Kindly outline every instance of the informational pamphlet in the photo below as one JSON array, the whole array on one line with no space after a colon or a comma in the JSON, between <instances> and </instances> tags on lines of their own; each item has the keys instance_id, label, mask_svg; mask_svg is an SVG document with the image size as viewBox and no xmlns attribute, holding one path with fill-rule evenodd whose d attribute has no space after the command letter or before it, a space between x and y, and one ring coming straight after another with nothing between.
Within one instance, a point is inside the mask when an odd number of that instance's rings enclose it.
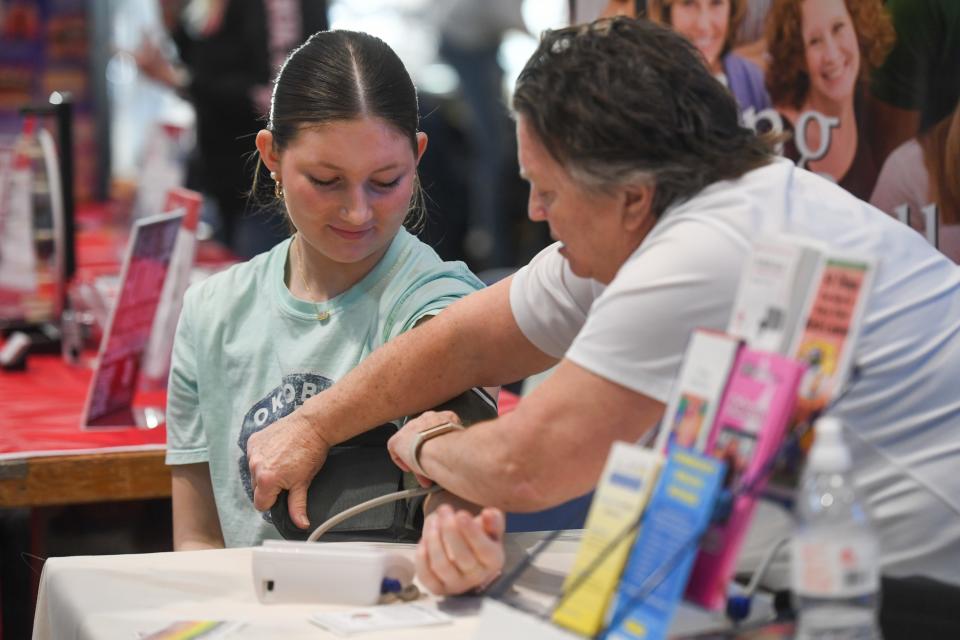
<instances>
[{"instance_id":1,"label":"informational pamphlet","mask_svg":"<svg viewBox=\"0 0 960 640\"><path fill-rule=\"evenodd\" d=\"M727 332L743 339L750 347L787 355L796 335L804 306L808 299L810 290L820 268L825 248L812 240L784 234L758 239L743 270Z\"/></svg>"},{"instance_id":2,"label":"informational pamphlet","mask_svg":"<svg viewBox=\"0 0 960 640\"><path fill-rule=\"evenodd\" d=\"M148 341L183 214L183 212L140 219L135 222L122 269L120 293L112 312L103 336L83 415L82 428L125 427L133 426L136 422L132 412L132 403L137 383L141 360Z\"/></svg>"},{"instance_id":3,"label":"informational pamphlet","mask_svg":"<svg viewBox=\"0 0 960 640\"><path fill-rule=\"evenodd\" d=\"M721 461L676 447L671 453L646 511L643 526L631 551L612 605L611 627L604 638L642 639L649 640L667 637L670 624L683 593L697 550L699 537L710 521L726 466Z\"/></svg>"},{"instance_id":4,"label":"informational pamphlet","mask_svg":"<svg viewBox=\"0 0 960 640\"><path fill-rule=\"evenodd\" d=\"M612 447L589 510L582 540L570 573L565 581L562 599L553 616L554 622L578 633L592 637L599 632L611 597L618 583L627 555L636 535L631 528L643 512L663 462L663 454L635 445L616 441Z\"/></svg>"},{"instance_id":5,"label":"informational pamphlet","mask_svg":"<svg viewBox=\"0 0 960 640\"><path fill-rule=\"evenodd\" d=\"M433 607L418 603L403 603L351 609L344 611L316 613L310 617L310 621L340 636L350 636L358 633L442 625L451 623L453 618Z\"/></svg>"},{"instance_id":6,"label":"informational pamphlet","mask_svg":"<svg viewBox=\"0 0 960 640\"><path fill-rule=\"evenodd\" d=\"M665 453L674 445L698 451L703 451L738 351L742 343L738 338L722 333L697 328L692 334L685 353L683 361L664 414L663 423L654 449Z\"/></svg>"},{"instance_id":7,"label":"informational pamphlet","mask_svg":"<svg viewBox=\"0 0 960 640\"><path fill-rule=\"evenodd\" d=\"M763 490L795 409L798 386L806 366L785 356L743 347L739 354L707 445L707 454L724 461L727 466L722 488L728 495L732 505L725 521L713 523L704 537L687 590L687 599L713 610L722 607L726 600L727 585L732 576L739 550L752 517L757 497Z\"/></svg>"},{"instance_id":8,"label":"informational pamphlet","mask_svg":"<svg viewBox=\"0 0 960 640\"><path fill-rule=\"evenodd\" d=\"M862 257L835 255L827 259L802 320L801 330L793 344L791 351L794 357L806 363L808 367L800 391L802 401L818 409L824 407L839 390L849 373L864 308L870 292L875 268L873 260Z\"/></svg>"}]
</instances>

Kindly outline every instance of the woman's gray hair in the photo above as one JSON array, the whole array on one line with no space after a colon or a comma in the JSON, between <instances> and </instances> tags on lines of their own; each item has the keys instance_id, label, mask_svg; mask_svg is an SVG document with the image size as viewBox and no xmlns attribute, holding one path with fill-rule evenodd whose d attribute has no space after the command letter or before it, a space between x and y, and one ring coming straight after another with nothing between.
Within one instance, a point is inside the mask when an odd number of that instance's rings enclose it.
<instances>
[{"instance_id":1,"label":"woman's gray hair","mask_svg":"<svg viewBox=\"0 0 960 640\"><path fill-rule=\"evenodd\" d=\"M646 20L618 17L545 33L538 48L519 76L513 99L513 110L525 119L550 154L584 187L600 189L633 182L652 183L656 186L651 210L657 217L670 206L690 198L706 186L720 180L736 178L753 169L768 163L773 157L773 140L756 134L739 123L739 107L729 91L708 72L695 48L682 36Z\"/></svg>"}]
</instances>

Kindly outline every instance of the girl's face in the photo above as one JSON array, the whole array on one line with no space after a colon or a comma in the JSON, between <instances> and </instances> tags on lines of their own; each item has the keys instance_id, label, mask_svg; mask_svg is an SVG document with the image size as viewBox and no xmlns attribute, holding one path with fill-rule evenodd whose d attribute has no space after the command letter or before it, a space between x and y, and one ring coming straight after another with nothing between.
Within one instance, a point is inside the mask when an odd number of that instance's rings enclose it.
<instances>
[{"instance_id":1,"label":"girl's face","mask_svg":"<svg viewBox=\"0 0 960 640\"><path fill-rule=\"evenodd\" d=\"M860 64L860 55L857 36L844 0L802 0L802 33L807 69L810 79L810 101L815 104L825 99L832 102L839 102L853 97Z\"/></svg>"},{"instance_id":2,"label":"girl's face","mask_svg":"<svg viewBox=\"0 0 960 640\"><path fill-rule=\"evenodd\" d=\"M721 71L720 56L727 38L731 9L730 0L675 0L670 6L670 21L673 29L685 37L697 47L712 72Z\"/></svg>"},{"instance_id":3,"label":"girl's face","mask_svg":"<svg viewBox=\"0 0 960 640\"><path fill-rule=\"evenodd\" d=\"M337 264L372 268L382 257L407 215L414 185L416 167L426 147L426 134L417 133L418 152L414 155L407 137L380 118L361 117L302 129L281 153L275 152L271 133L264 131L258 136L257 145L266 166L276 173L283 186L285 206L293 224L310 250Z\"/></svg>"}]
</instances>

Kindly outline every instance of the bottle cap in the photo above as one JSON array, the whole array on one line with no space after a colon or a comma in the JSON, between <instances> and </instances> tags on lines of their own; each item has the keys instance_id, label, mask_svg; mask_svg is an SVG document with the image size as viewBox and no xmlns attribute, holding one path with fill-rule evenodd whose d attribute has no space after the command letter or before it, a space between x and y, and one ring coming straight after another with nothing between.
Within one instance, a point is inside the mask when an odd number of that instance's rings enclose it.
<instances>
[{"instance_id":1,"label":"bottle cap","mask_svg":"<svg viewBox=\"0 0 960 640\"><path fill-rule=\"evenodd\" d=\"M851 463L850 453L842 437L842 423L836 418L829 416L822 416L815 424L815 440L808 459L808 467L811 471L830 473L839 473L849 470Z\"/></svg>"}]
</instances>

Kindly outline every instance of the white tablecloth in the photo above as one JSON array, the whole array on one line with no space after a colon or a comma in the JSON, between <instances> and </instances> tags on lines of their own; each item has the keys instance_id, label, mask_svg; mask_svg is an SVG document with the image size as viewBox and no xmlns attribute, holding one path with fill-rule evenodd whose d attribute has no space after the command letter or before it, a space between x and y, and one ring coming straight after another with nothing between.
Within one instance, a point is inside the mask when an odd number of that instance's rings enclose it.
<instances>
[{"instance_id":1,"label":"white tablecloth","mask_svg":"<svg viewBox=\"0 0 960 640\"><path fill-rule=\"evenodd\" d=\"M337 637L308 621L311 614L323 611L343 611L344 605L265 605L258 603L253 586L250 548L205 551L105 556L52 557L45 562L39 591L33 636L35 640L114 639L133 640L179 620L241 620L247 624L229 638L280 638L284 640ZM549 547L517 583L517 592L526 599L547 604L559 591L564 577L570 569L580 532L569 532ZM419 602L444 610L455 618L451 625L363 634L358 638L374 640L385 639L473 638L478 622L480 598L438 599L427 595ZM723 618L684 606L678 617L685 631L723 625ZM536 544L543 534L517 534L508 536L508 567ZM413 556L413 545L395 545L395 550Z\"/></svg>"}]
</instances>

